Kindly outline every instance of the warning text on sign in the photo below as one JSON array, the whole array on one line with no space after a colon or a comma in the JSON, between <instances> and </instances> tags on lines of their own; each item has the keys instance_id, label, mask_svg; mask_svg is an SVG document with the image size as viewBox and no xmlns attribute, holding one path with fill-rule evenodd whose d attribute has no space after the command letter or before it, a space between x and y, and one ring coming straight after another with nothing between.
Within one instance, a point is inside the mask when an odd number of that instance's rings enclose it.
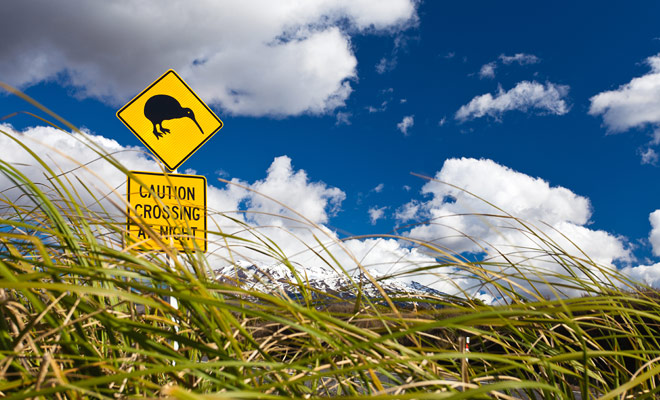
<instances>
[{"instance_id":1,"label":"warning text on sign","mask_svg":"<svg viewBox=\"0 0 660 400\"><path fill-rule=\"evenodd\" d=\"M128 198L129 206L128 230L130 243L138 243L139 247L148 250L160 250L161 247L148 231L147 226L167 245L172 245L181 250L198 248L206 252L206 179L202 176L192 175L166 174L133 171L134 178L128 178ZM136 222L142 220L144 225Z\"/></svg>"}]
</instances>

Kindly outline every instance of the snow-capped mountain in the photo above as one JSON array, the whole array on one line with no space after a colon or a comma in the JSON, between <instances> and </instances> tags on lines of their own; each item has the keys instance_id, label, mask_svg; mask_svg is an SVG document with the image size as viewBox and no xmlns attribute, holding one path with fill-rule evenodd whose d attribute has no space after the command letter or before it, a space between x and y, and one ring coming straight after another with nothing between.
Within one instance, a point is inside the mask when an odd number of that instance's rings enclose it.
<instances>
[{"instance_id":1,"label":"snow-capped mountain","mask_svg":"<svg viewBox=\"0 0 660 400\"><path fill-rule=\"evenodd\" d=\"M300 298L302 286L312 293L312 297L318 299L353 299L360 295L375 299L383 297L378 287L372 283L369 279L358 271L352 275L326 268L315 268L313 272L302 269L293 271L290 267L283 264L273 265L258 265L238 260L235 265L231 265L214 270L214 278L220 281L234 285L250 291L254 290L262 292L284 294L291 298ZM373 277L379 286L388 296L396 298L403 298L412 304L424 298L446 299L451 296L417 282Z\"/></svg>"}]
</instances>

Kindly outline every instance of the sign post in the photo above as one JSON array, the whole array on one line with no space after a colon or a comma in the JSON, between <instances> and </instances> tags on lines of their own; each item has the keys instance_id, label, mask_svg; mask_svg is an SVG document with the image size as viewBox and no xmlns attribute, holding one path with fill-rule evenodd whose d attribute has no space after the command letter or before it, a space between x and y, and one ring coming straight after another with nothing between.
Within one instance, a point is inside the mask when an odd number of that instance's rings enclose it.
<instances>
[{"instance_id":1,"label":"sign post","mask_svg":"<svg viewBox=\"0 0 660 400\"><path fill-rule=\"evenodd\" d=\"M132 178L128 178L128 210L127 215L128 237L132 242L141 244L141 249L158 251L162 247L144 230L144 224L131 223L133 219L141 220L165 242L180 250L197 248L207 252L207 226L206 179L202 176L176 174L176 169L223 127L223 123L174 70L169 70L118 111L116 115L138 138L173 174L162 174L146 172L131 172L141 183ZM178 309L177 299L171 295L168 300L174 309ZM175 264L175 259L167 257L171 269ZM174 341L173 346L176 351L179 347L178 342Z\"/></svg>"}]
</instances>

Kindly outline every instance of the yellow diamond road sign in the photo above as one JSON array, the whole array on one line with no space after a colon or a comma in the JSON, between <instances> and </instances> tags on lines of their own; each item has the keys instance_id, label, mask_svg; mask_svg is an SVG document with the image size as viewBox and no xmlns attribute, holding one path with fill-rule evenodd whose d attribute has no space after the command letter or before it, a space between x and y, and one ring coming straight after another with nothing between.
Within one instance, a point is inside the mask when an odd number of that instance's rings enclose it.
<instances>
[{"instance_id":1,"label":"yellow diamond road sign","mask_svg":"<svg viewBox=\"0 0 660 400\"><path fill-rule=\"evenodd\" d=\"M211 110L173 70L169 70L117 112L117 116L168 169L175 170L218 131L224 124Z\"/></svg>"},{"instance_id":2,"label":"yellow diamond road sign","mask_svg":"<svg viewBox=\"0 0 660 400\"><path fill-rule=\"evenodd\" d=\"M154 234L161 239L165 245L174 245L178 250L193 249L197 247L203 251L207 251L206 177L197 175L165 174L157 173L132 171L133 176L128 178L128 200L129 206L127 217L129 243L137 243L141 249L152 250L161 250L154 238Z\"/></svg>"}]
</instances>

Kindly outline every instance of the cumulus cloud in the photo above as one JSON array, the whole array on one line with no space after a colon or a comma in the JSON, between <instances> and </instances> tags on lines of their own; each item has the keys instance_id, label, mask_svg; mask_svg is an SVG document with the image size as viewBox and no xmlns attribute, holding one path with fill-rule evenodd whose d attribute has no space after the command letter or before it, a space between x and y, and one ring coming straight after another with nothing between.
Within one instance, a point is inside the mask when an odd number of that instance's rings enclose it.
<instances>
[{"instance_id":1,"label":"cumulus cloud","mask_svg":"<svg viewBox=\"0 0 660 400\"><path fill-rule=\"evenodd\" d=\"M516 53L516 54L512 56L508 56L504 54L500 54L499 58L502 63L506 65L509 65L513 63L516 63L520 65L526 65L539 63L540 59L536 56L531 54L520 53Z\"/></svg>"},{"instance_id":2,"label":"cumulus cloud","mask_svg":"<svg viewBox=\"0 0 660 400\"><path fill-rule=\"evenodd\" d=\"M622 272L635 281L657 288L660 288L660 263L649 265L630 266L623 269ZM649 242L652 248L652 252L654 256L660 256L660 209L649 214L649 219L652 229L649 235Z\"/></svg>"},{"instance_id":3,"label":"cumulus cloud","mask_svg":"<svg viewBox=\"0 0 660 400\"><path fill-rule=\"evenodd\" d=\"M120 202L119 192L125 184L125 175L118 173L117 169L109 163L103 161L95 149L99 148L110 154L129 169L134 170L157 172L161 170L151 156L141 148L123 146L114 140L95 135L70 134L50 127L39 127L31 128L19 134L9 125L0 123L0 131L19 138L28 148L48 163L52 170L59 174L69 173L84 182L88 182L91 193L79 187L78 193L81 197L82 203L96 211L101 210L95 206L97 199L107 196L108 201ZM22 174L39 185L50 186L41 167L31 155L8 135L0 134L0 148L2 148L2 161L21 169ZM0 193L9 200L27 201L5 175L0 175ZM105 208L110 211L115 208L108 203ZM73 183L77 180L72 178Z\"/></svg>"},{"instance_id":4,"label":"cumulus cloud","mask_svg":"<svg viewBox=\"0 0 660 400\"><path fill-rule=\"evenodd\" d=\"M656 256L660 256L660 210L656 210L650 214L649 218L652 229L649 236L649 241L652 247L653 253Z\"/></svg>"},{"instance_id":5,"label":"cumulus cloud","mask_svg":"<svg viewBox=\"0 0 660 400\"><path fill-rule=\"evenodd\" d=\"M301 2L274 2L269 0L231 1L195 1L88 2L81 0L62 0L55 6L47 0L10 0L3 3L3 13L8 16L0 27L0 35L7 40L0 41L0 75L4 81L22 88L47 80L56 80L74 88L78 96L97 98L115 105L125 102L169 68L177 70L205 101L221 107L228 112L245 115L295 115L303 113L321 114L342 106L352 91L350 81L355 78L357 61L350 40L351 34L377 32L396 33L416 22L416 2L412 0L342 0L338 1L316 0Z\"/></svg>"},{"instance_id":6,"label":"cumulus cloud","mask_svg":"<svg viewBox=\"0 0 660 400\"><path fill-rule=\"evenodd\" d=\"M626 275L631 279L636 282L642 283L656 288L660 288L660 262L652 265L647 265L631 266L623 268L621 272Z\"/></svg>"},{"instance_id":7,"label":"cumulus cloud","mask_svg":"<svg viewBox=\"0 0 660 400\"><path fill-rule=\"evenodd\" d=\"M344 192L337 188L328 188L324 183L316 182L310 182L305 170L294 171L290 157L282 156L275 159L267 172L267 177L263 180L259 180L250 185L251 189L265 196L254 195L249 198L249 208L252 213L251 218L259 224L278 223L272 219L272 215L285 216L296 218L297 214L301 214L315 224L322 224L328 222L329 216L335 215L345 197ZM277 199L282 205L275 203L270 199Z\"/></svg>"},{"instance_id":8,"label":"cumulus cloud","mask_svg":"<svg viewBox=\"0 0 660 400\"><path fill-rule=\"evenodd\" d=\"M494 62L489 62L491 63L484 64L481 68L479 72L479 77L483 79L486 78L491 79L495 77L495 70L497 66L498 65Z\"/></svg>"},{"instance_id":9,"label":"cumulus cloud","mask_svg":"<svg viewBox=\"0 0 660 400\"><path fill-rule=\"evenodd\" d=\"M613 133L622 132L632 128L641 127L651 125L657 128L660 126L660 54L648 58L646 62L651 70L647 74L636 78L614 90L602 92L590 98L591 103L589 114L596 116L602 115L603 121L608 130Z\"/></svg>"},{"instance_id":10,"label":"cumulus cloud","mask_svg":"<svg viewBox=\"0 0 660 400\"><path fill-rule=\"evenodd\" d=\"M380 193L383 191L385 185L383 184L385 183L381 183L372 189L373 192Z\"/></svg>"},{"instance_id":11,"label":"cumulus cloud","mask_svg":"<svg viewBox=\"0 0 660 400\"><path fill-rule=\"evenodd\" d=\"M207 260L212 268L222 268L238 260L262 266L271 266L284 256L298 268L300 273L311 278L326 278L335 274L323 258L330 259L318 244L319 240L330 250L337 263L350 272L356 272L359 265L376 277L397 273L423 265L436 264L434 258L394 240L342 240L325 225L340 209L345 193L338 188L310 179L304 170L295 168L290 157L282 156L274 159L263 179L248 182L235 178L225 185L209 178L207 190L209 241ZM118 161L131 170L161 172L158 164L149 154L139 148L122 146L113 140L92 134L82 135L66 133L50 127L34 127L19 133L7 124L0 124L0 144L3 151L2 161L14 166L44 190L52 186L44 174L44 170L28 152L11 139L16 137L44 160L64 180L72 184L81 197L81 202L95 211L108 210L107 218L122 225L125 221L126 176L100 157L99 153L111 153ZM4 174L0 174L0 197L14 203L31 202ZM394 279L400 282L414 280L430 284L438 283L438 289L447 286L446 281L432 274L425 277L404 276ZM277 256L270 256L275 250L262 243L270 244L269 239L277 245ZM60 198L56 192L47 191L55 199ZM459 287L454 287L454 293L460 292ZM82 182L90 191L83 189Z\"/></svg>"},{"instance_id":12,"label":"cumulus cloud","mask_svg":"<svg viewBox=\"0 0 660 400\"><path fill-rule=\"evenodd\" d=\"M507 255L507 259L530 267L534 271L544 271L548 274L562 270L557 261L532 251L543 246L540 239L530 234L514 219L505 217L508 213L535 226L535 230L571 254L588 254L595 262L613 268L615 262L631 262L632 256L625 240L603 231L588 228L592 212L589 200L562 187L553 187L540 178L534 178L496 163L491 160L463 158L447 160L434 179L423 186L422 193L432 197L426 201L412 201L396 211L396 218L402 222L411 220L421 222L407 233L409 237L434 243L458 253L486 254L494 260L503 260L499 255L500 251ZM473 195L489 201L492 206ZM488 217L498 214L502 217Z\"/></svg>"},{"instance_id":13,"label":"cumulus cloud","mask_svg":"<svg viewBox=\"0 0 660 400\"><path fill-rule=\"evenodd\" d=\"M561 115L566 114L569 110L566 100L569 89L567 85L558 85L551 83L542 84L537 82L521 81L511 90L505 91L500 87L498 93L494 96L489 93L475 97L467 104L462 106L455 114L455 118L460 121L464 121L482 117L488 115L498 120L504 112L515 110L526 112L532 110L542 113Z\"/></svg>"},{"instance_id":14,"label":"cumulus cloud","mask_svg":"<svg viewBox=\"0 0 660 400\"><path fill-rule=\"evenodd\" d=\"M339 210L346 195L341 189L311 179L304 170L294 168L291 158L283 156L274 159L264 178L249 183L235 178L226 186L209 179L207 199L210 213L208 224L210 230L228 235L234 253L230 256L225 241L218 236L210 235L208 259L212 268L227 265L237 258L261 265L270 265L275 258L251 249L261 235L279 245L277 251L310 278L327 276L329 266L309 246L324 255L315 240L321 240L345 269L355 272L358 264L375 276L398 274L420 267L438 265L435 256L392 239L342 240L326 225ZM587 228L592 213L589 200L564 188L551 186L545 181L517 172L488 160L453 159L447 160L436 176L438 180L452 182L488 199L519 217L536 224L550 238L568 250L575 250L561 235L537 222L541 220L565 234L596 261L607 265L616 260L629 260L631 256L622 239L607 233ZM84 202L93 207L96 200L103 198L104 208L115 210L118 223L122 221L125 177L84 143L90 143L113 153L115 157L130 169L158 172L158 164L146 153L134 147L125 147L112 140L96 135L81 136L65 133L50 127L35 127L19 133L7 125L0 125L0 129L23 141L57 171L63 173L76 186L79 179L94 190L95 198L78 186ZM529 238L500 219L486 220L464 214L497 212L485 203L449 186L432 181L423 186L423 192L431 198L424 201L414 200L395 211L399 221L430 220L426 224L415 226L406 234L411 238L433 241L458 251L476 253L493 248L514 249L534 245ZM472 294L487 296L474 277L459 273L454 267L404 275L394 280L405 282L417 281L448 293L458 294L467 289ZM37 183L48 184L42 169L29 154L6 135L0 135L0 145L4 150L3 160L15 166ZM6 178L0 179L0 193L9 199L20 194ZM384 207L373 207L373 219L377 221L384 216ZM660 210L651 215L652 228L660 227ZM659 249L660 241L652 231L650 241ZM478 244L465 238L463 233L482 240Z\"/></svg>"},{"instance_id":15,"label":"cumulus cloud","mask_svg":"<svg viewBox=\"0 0 660 400\"><path fill-rule=\"evenodd\" d=\"M410 115L412 116L405 116L401 122L397 124L397 128L406 136L410 135L409 134L409 130L414 124L414 115Z\"/></svg>"}]
</instances>

